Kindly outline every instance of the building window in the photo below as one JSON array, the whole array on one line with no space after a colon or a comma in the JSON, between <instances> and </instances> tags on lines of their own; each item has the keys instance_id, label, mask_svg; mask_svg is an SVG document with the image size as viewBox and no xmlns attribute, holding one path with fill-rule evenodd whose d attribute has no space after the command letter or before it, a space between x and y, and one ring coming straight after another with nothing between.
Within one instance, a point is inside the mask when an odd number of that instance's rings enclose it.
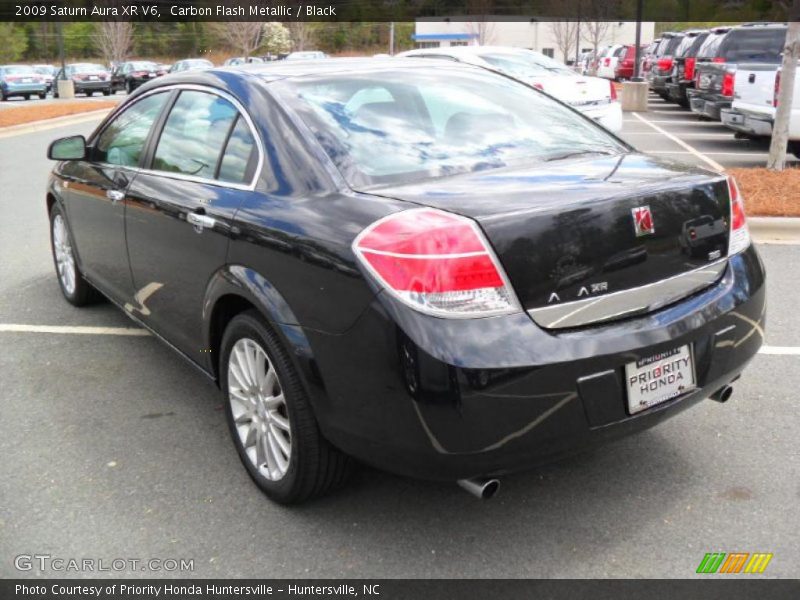
<instances>
[{"instance_id":1,"label":"building window","mask_svg":"<svg viewBox=\"0 0 800 600\"><path fill-rule=\"evenodd\" d=\"M451 41L450 44L451 47L460 46L467 46L469 42L465 41Z\"/></svg>"},{"instance_id":2,"label":"building window","mask_svg":"<svg viewBox=\"0 0 800 600\"><path fill-rule=\"evenodd\" d=\"M439 48L441 44L437 41L424 41L420 42L417 42L417 48L421 49L434 48Z\"/></svg>"},{"instance_id":3,"label":"building window","mask_svg":"<svg viewBox=\"0 0 800 600\"><path fill-rule=\"evenodd\" d=\"M554 49L552 48L543 48L542 51L543 54L551 58L554 58Z\"/></svg>"}]
</instances>

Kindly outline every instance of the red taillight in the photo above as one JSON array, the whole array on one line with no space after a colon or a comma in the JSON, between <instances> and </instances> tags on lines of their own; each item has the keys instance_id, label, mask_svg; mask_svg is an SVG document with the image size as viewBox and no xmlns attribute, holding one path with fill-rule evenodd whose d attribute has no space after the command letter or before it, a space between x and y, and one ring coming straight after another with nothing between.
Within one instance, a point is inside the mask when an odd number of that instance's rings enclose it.
<instances>
[{"instance_id":1,"label":"red taillight","mask_svg":"<svg viewBox=\"0 0 800 600\"><path fill-rule=\"evenodd\" d=\"M662 58L658 60L657 65L659 70L664 71L668 71L672 69L673 60L670 56L670 58Z\"/></svg>"},{"instance_id":2,"label":"red taillight","mask_svg":"<svg viewBox=\"0 0 800 600\"><path fill-rule=\"evenodd\" d=\"M695 64L696 58L686 58L684 65L684 79L690 80L694 78L694 74Z\"/></svg>"},{"instance_id":3,"label":"red taillight","mask_svg":"<svg viewBox=\"0 0 800 600\"><path fill-rule=\"evenodd\" d=\"M610 96L611 102L617 101L618 97L617 96L617 92L616 87L613 81L610 81Z\"/></svg>"},{"instance_id":4,"label":"red taillight","mask_svg":"<svg viewBox=\"0 0 800 600\"><path fill-rule=\"evenodd\" d=\"M380 284L402 302L421 312L447 317L476 317L520 311L514 294L506 280L501 267L477 225L470 219L434 209L424 208L402 211L375 222L362 232L353 243L354 253Z\"/></svg>"},{"instance_id":5,"label":"red taillight","mask_svg":"<svg viewBox=\"0 0 800 600\"><path fill-rule=\"evenodd\" d=\"M776 73L774 87L773 105L776 109L779 104L779 98L781 78L781 72L779 69Z\"/></svg>"},{"instance_id":6,"label":"red taillight","mask_svg":"<svg viewBox=\"0 0 800 600\"><path fill-rule=\"evenodd\" d=\"M728 176L727 179L730 202L730 231L728 255L731 256L742 251L748 247L750 243L750 236L746 221L744 203L736 183L733 177Z\"/></svg>"},{"instance_id":7,"label":"red taillight","mask_svg":"<svg viewBox=\"0 0 800 600\"><path fill-rule=\"evenodd\" d=\"M734 88L734 82L735 78L734 74L730 72L726 72L723 77L721 91L722 96L733 96Z\"/></svg>"},{"instance_id":8,"label":"red taillight","mask_svg":"<svg viewBox=\"0 0 800 600\"><path fill-rule=\"evenodd\" d=\"M712 59L712 62L717 63L724 63L726 62L724 57L716 57Z\"/></svg>"},{"instance_id":9,"label":"red taillight","mask_svg":"<svg viewBox=\"0 0 800 600\"><path fill-rule=\"evenodd\" d=\"M604 66L609 66L610 64L610 58L605 58L604 61Z\"/></svg>"},{"instance_id":10,"label":"red taillight","mask_svg":"<svg viewBox=\"0 0 800 600\"><path fill-rule=\"evenodd\" d=\"M544 91L544 87L541 83L537 82L532 83L533 87L539 90Z\"/></svg>"}]
</instances>

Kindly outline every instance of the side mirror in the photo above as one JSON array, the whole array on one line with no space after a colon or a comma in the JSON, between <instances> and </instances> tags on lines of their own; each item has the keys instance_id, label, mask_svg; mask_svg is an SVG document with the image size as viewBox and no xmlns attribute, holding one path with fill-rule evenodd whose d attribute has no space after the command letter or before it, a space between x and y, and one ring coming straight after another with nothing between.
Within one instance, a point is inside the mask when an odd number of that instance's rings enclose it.
<instances>
[{"instance_id":1,"label":"side mirror","mask_svg":"<svg viewBox=\"0 0 800 600\"><path fill-rule=\"evenodd\" d=\"M47 155L48 159L61 161L78 160L82 160L86 159L87 151L86 141L83 135L77 135L58 139L51 143L48 149Z\"/></svg>"}]
</instances>

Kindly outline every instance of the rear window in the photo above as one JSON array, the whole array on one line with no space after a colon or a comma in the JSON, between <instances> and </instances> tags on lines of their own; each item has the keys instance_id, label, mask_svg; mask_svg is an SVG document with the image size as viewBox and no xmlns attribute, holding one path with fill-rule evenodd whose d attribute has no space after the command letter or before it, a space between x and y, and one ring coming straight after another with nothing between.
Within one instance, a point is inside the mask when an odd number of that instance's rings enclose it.
<instances>
[{"instance_id":1,"label":"rear window","mask_svg":"<svg viewBox=\"0 0 800 600\"><path fill-rule=\"evenodd\" d=\"M664 51L661 55L664 56L674 56L677 50L681 44L685 36L677 36L667 41Z\"/></svg>"},{"instance_id":2,"label":"rear window","mask_svg":"<svg viewBox=\"0 0 800 600\"><path fill-rule=\"evenodd\" d=\"M626 150L613 137L592 122L524 84L485 72L439 68L420 70L404 69L287 80L275 84L286 105L294 108L351 186L358 188L444 177L523 164L533 164L550 159L584 153L617 154Z\"/></svg>"},{"instance_id":3,"label":"rear window","mask_svg":"<svg viewBox=\"0 0 800 600\"><path fill-rule=\"evenodd\" d=\"M694 38L692 40L681 56L686 57L696 57L700 49L704 44L706 40L709 36L709 32L704 32L699 34Z\"/></svg>"},{"instance_id":4,"label":"rear window","mask_svg":"<svg viewBox=\"0 0 800 600\"><path fill-rule=\"evenodd\" d=\"M712 58L716 57L721 41L728 34L724 33L716 34L710 33L700 48L697 54L697 58Z\"/></svg>"},{"instance_id":5,"label":"rear window","mask_svg":"<svg viewBox=\"0 0 800 600\"><path fill-rule=\"evenodd\" d=\"M774 63L780 63L786 35L786 28L778 27L760 28L759 27L737 29L730 31L719 46L719 56L723 57L726 62L733 63L755 62Z\"/></svg>"}]
</instances>

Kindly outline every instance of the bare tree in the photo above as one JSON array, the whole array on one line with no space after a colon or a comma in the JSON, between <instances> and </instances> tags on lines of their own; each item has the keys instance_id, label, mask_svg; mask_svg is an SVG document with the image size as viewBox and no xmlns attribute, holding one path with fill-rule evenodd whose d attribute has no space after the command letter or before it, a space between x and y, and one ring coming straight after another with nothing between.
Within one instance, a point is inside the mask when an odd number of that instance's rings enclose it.
<instances>
[{"instance_id":1,"label":"bare tree","mask_svg":"<svg viewBox=\"0 0 800 600\"><path fill-rule=\"evenodd\" d=\"M293 49L296 51L303 51L305 48L313 43L314 33L311 23L303 21L293 21L288 24L291 36Z\"/></svg>"},{"instance_id":2,"label":"bare tree","mask_svg":"<svg viewBox=\"0 0 800 600\"><path fill-rule=\"evenodd\" d=\"M264 22L221 22L215 23L213 29L225 44L245 57L249 57L253 53L262 45L264 33Z\"/></svg>"},{"instance_id":3,"label":"bare tree","mask_svg":"<svg viewBox=\"0 0 800 600\"><path fill-rule=\"evenodd\" d=\"M556 46L561 54L562 60L565 64L569 59L573 46L576 42L576 36L578 29L578 23L574 21L561 21L559 22L551 22L549 25L554 38Z\"/></svg>"},{"instance_id":4,"label":"bare tree","mask_svg":"<svg viewBox=\"0 0 800 600\"><path fill-rule=\"evenodd\" d=\"M595 21L593 22L587 22L583 23L581 38L586 42L592 46L593 51L596 56L600 42L604 40L610 28L611 23L607 21Z\"/></svg>"},{"instance_id":5,"label":"bare tree","mask_svg":"<svg viewBox=\"0 0 800 600\"><path fill-rule=\"evenodd\" d=\"M131 49L133 40L133 26L131 22L113 21L99 23L94 38L95 43L107 63L111 63L122 62L128 55Z\"/></svg>"},{"instance_id":6,"label":"bare tree","mask_svg":"<svg viewBox=\"0 0 800 600\"><path fill-rule=\"evenodd\" d=\"M786 154L788 142L789 124L792 107L793 93L795 87L796 69L800 54L800 0L794 0L790 9L790 17L786 36L780 75L780 89L778 95L778 105L776 111L767 166L769 170L780 171L785 169Z\"/></svg>"},{"instance_id":7,"label":"bare tree","mask_svg":"<svg viewBox=\"0 0 800 600\"><path fill-rule=\"evenodd\" d=\"M486 19L491 15L494 9L494 0L467 0L466 7L468 15L477 20L466 23L467 32L475 37L480 45L488 45L494 42L494 37L495 23Z\"/></svg>"}]
</instances>

